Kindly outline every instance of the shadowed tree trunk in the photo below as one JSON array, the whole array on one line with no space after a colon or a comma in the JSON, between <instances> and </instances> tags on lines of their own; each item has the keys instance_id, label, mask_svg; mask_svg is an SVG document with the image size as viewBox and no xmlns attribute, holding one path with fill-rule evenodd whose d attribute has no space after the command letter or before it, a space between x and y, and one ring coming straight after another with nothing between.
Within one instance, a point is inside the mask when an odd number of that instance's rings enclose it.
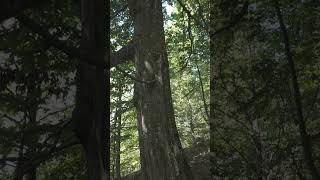
<instances>
[{"instance_id":1,"label":"shadowed tree trunk","mask_svg":"<svg viewBox=\"0 0 320 180\"><path fill-rule=\"evenodd\" d=\"M185 158L179 138L175 122L171 95L169 75L169 68L166 49L163 23L162 0L143 0L137 1L133 0L129 0L130 14L134 21L136 48L135 61L136 71L136 78L144 82L136 82L135 87L135 93L138 122L141 167L142 169L142 175L145 180L192 180L193 178L190 168Z\"/></svg>"},{"instance_id":2,"label":"shadowed tree trunk","mask_svg":"<svg viewBox=\"0 0 320 180\"><path fill-rule=\"evenodd\" d=\"M293 94L295 102L297 119L297 123L299 128L300 137L306 163L309 169L314 180L319 180L320 176L318 171L315 165L312 150L312 144L311 144L309 135L308 135L305 121L304 117L301 97L300 88L298 81L296 70L291 51L289 36L283 20L282 14L280 8L279 2L276 0L273 1L275 7L278 20L280 25L280 29L282 34L285 47L285 52L288 64L290 70L290 74L293 86Z\"/></svg>"},{"instance_id":3,"label":"shadowed tree trunk","mask_svg":"<svg viewBox=\"0 0 320 180\"><path fill-rule=\"evenodd\" d=\"M31 107L28 114L29 114L29 124L31 124L31 126L37 126L36 118L37 110L38 109L37 105L31 105L34 107ZM23 179L28 180L36 180L37 169L36 165L35 167L33 167L29 170L27 172L24 176L25 178ZM33 151L35 151L34 147L36 144L38 140L38 137L33 137L32 139L32 143L31 141L29 145L28 143L28 153L32 154L36 153Z\"/></svg>"},{"instance_id":4,"label":"shadowed tree trunk","mask_svg":"<svg viewBox=\"0 0 320 180\"><path fill-rule=\"evenodd\" d=\"M106 49L109 38L109 32L107 28L109 25L109 1L97 0L81 0L82 30L82 40L80 49L83 53L83 57L81 57L81 61L77 69L77 85L76 106L73 113L74 130L76 135L79 139L85 151L87 166L88 176L90 180L105 180L109 179L109 122L106 120L109 112L106 102L109 102L109 98L106 94L109 87L109 69L110 65L109 48ZM41 1L37 0L5 0L0 8L0 22L15 15L28 8L36 6ZM28 174L27 179L35 179L35 171L32 169ZM107 72L104 71L105 57L108 63ZM101 67L93 66L97 62L101 62ZM21 178L23 171L17 173L18 178ZM107 57L104 56L107 51Z\"/></svg>"},{"instance_id":5,"label":"shadowed tree trunk","mask_svg":"<svg viewBox=\"0 0 320 180\"><path fill-rule=\"evenodd\" d=\"M37 126L37 114L39 106L39 104L37 101L37 97L40 95L37 93L41 92L41 90L39 84L41 84L42 83L37 80L39 79L38 74L37 72L33 72L35 73L28 87L28 97L30 98L29 101L30 105L28 109L29 112L28 113L27 112L29 121L28 123L32 126ZM35 148L36 144L38 141L39 137L37 135L33 136L31 139L31 141L28 146L28 153L33 154L35 154ZM36 180L37 168L38 167L32 167L25 175L25 180Z\"/></svg>"},{"instance_id":6,"label":"shadowed tree trunk","mask_svg":"<svg viewBox=\"0 0 320 180\"><path fill-rule=\"evenodd\" d=\"M20 138L19 136L20 141L18 153L19 160L18 158L17 166L15 170L15 175L14 180L22 180L23 178L24 173L23 172L23 166L22 159L24 155L23 151L25 146L25 139L24 141L25 137L24 138L25 134L26 119L23 119L23 124L21 129L20 130Z\"/></svg>"},{"instance_id":7,"label":"shadowed tree trunk","mask_svg":"<svg viewBox=\"0 0 320 180\"><path fill-rule=\"evenodd\" d=\"M33 72L35 73L28 78L32 78L27 81L27 96L26 101L27 105L25 107L23 123L21 131L21 144L19 148L19 158L24 158L24 156L33 155L35 154L35 150L36 142L37 144L39 137L36 135L32 134L28 134L24 133L26 126L33 127L37 126L37 114L39 106L39 103L37 99L39 95L38 93L42 91L41 90L39 86L40 82L39 81L38 72ZM30 167L26 172L25 167L23 160L19 160L16 171L16 175L15 180L36 180L37 166ZM28 138L28 142L25 141L26 137L27 136L32 136L32 138ZM25 148L27 152L24 152Z\"/></svg>"},{"instance_id":8,"label":"shadowed tree trunk","mask_svg":"<svg viewBox=\"0 0 320 180\"><path fill-rule=\"evenodd\" d=\"M25 176L25 180L36 180L36 168L33 168L30 170L29 171Z\"/></svg>"},{"instance_id":9,"label":"shadowed tree trunk","mask_svg":"<svg viewBox=\"0 0 320 180\"><path fill-rule=\"evenodd\" d=\"M82 39L80 49L87 54L81 62L77 70L77 83L76 106L73 113L73 119L75 123L75 132L79 139L85 151L85 155L87 168L87 172L89 180L109 180L109 122L107 116L109 113L109 109L107 109L107 102L109 98L106 93L109 86L109 72L105 73L104 71L104 67L90 65L85 62L103 62L109 36L105 33L108 33L107 26L109 26L107 16L109 13L109 2L102 0L81 0Z\"/></svg>"}]
</instances>

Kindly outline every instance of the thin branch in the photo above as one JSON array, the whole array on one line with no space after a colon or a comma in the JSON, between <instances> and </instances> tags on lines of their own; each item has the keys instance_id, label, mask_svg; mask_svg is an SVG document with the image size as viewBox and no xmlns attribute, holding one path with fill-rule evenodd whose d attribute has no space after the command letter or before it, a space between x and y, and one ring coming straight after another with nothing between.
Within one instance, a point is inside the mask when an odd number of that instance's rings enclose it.
<instances>
[{"instance_id":1,"label":"thin branch","mask_svg":"<svg viewBox=\"0 0 320 180\"><path fill-rule=\"evenodd\" d=\"M73 105L69 105L71 106L68 106L62 109L48 113L39 119L39 121L41 121L45 119L50 116L57 114L61 112L64 112L69 109L75 106Z\"/></svg>"},{"instance_id":2,"label":"thin branch","mask_svg":"<svg viewBox=\"0 0 320 180\"><path fill-rule=\"evenodd\" d=\"M197 16L192 15L191 11L190 11L182 1L183 0L177 0L179 4L182 8L185 13L186 13L189 18L193 19L196 23L196 24L202 28L204 28L208 33L209 31L207 30L209 30L208 26L205 25L205 23L200 21Z\"/></svg>"},{"instance_id":3,"label":"thin branch","mask_svg":"<svg viewBox=\"0 0 320 180\"><path fill-rule=\"evenodd\" d=\"M122 73L127 77L137 82L142 83L148 83L146 84L150 83L154 83L155 82L155 78L151 80L147 81L138 79L130 74L126 72L126 71L121 68L117 66L116 67L115 66L116 70L120 71Z\"/></svg>"},{"instance_id":4,"label":"thin branch","mask_svg":"<svg viewBox=\"0 0 320 180\"><path fill-rule=\"evenodd\" d=\"M23 163L23 169L24 173L26 173L33 169L33 168L38 166L42 163L48 160L58 153L66 149L79 144L79 141L75 140L65 144L58 147L51 148L49 151L45 152L42 153L35 157L30 159L27 161Z\"/></svg>"},{"instance_id":5,"label":"thin branch","mask_svg":"<svg viewBox=\"0 0 320 180\"><path fill-rule=\"evenodd\" d=\"M6 114L4 114L0 113L1 116L15 123L15 124L19 124L20 122L16 119Z\"/></svg>"}]
</instances>

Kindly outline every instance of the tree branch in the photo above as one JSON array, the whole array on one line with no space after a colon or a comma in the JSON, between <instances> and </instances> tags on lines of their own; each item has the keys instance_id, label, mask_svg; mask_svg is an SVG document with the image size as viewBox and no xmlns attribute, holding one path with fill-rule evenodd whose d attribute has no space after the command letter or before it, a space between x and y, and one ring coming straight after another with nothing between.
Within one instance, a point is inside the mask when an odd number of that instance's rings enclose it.
<instances>
[{"instance_id":1,"label":"tree branch","mask_svg":"<svg viewBox=\"0 0 320 180\"><path fill-rule=\"evenodd\" d=\"M207 32L209 28L206 26L204 22L200 22L202 21L200 20L195 16L191 14L191 12L182 1L183 0L177 0L179 4L182 8L185 13L187 13L187 16L195 21L197 25L201 27L202 28L204 28Z\"/></svg>"},{"instance_id":2,"label":"tree branch","mask_svg":"<svg viewBox=\"0 0 320 180\"><path fill-rule=\"evenodd\" d=\"M119 50L110 54L110 67L115 67L120 64L127 63L125 62L132 61L134 59L135 49L135 45L134 41L132 41L127 44L127 45L123 47ZM106 59L105 60L106 62Z\"/></svg>"},{"instance_id":3,"label":"tree branch","mask_svg":"<svg viewBox=\"0 0 320 180\"><path fill-rule=\"evenodd\" d=\"M66 149L79 144L79 141L77 140L75 140L65 144L58 147L51 148L49 151L45 152L42 153L35 157L30 159L23 163L23 169L24 173L28 172L29 171L33 168L38 166L42 163L46 161L51 158L58 153Z\"/></svg>"},{"instance_id":4,"label":"tree branch","mask_svg":"<svg viewBox=\"0 0 320 180\"><path fill-rule=\"evenodd\" d=\"M148 81L142 80L136 78L130 74L126 72L126 71L121 68L117 66L116 65L116 70L117 70L124 74L124 75L132 80L133 80L140 83L145 83L147 84L150 83L148 84L153 83L155 82L155 78L152 78L154 79Z\"/></svg>"},{"instance_id":5,"label":"tree branch","mask_svg":"<svg viewBox=\"0 0 320 180\"><path fill-rule=\"evenodd\" d=\"M0 158L0 164L2 164L6 162L6 161L15 162L20 161L24 161L26 162L22 162L24 166L29 167L32 163L33 167L34 167L39 164L42 163L51 157L53 157L55 153L57 153L61 152L61 151L73 146L79 144L79 141L75 140L65 144L58 147L51 148L50 150L42 152L43 153L38 153L38 156L31 158L20 158L19 160L19 157L6 157Z\"/></svg>"},{"instance_id":6,"label":"tree branch","mask_svg":"<svg viewBox=\"0 0 320 180\"><path fill-rule=\"evenodd\" d=\"M125 46L116 52L110 54L110 67L108 67L108 61L107 63L108 58L108 54L106 54L104 63L94 59L97 59L95 58L80 58L83 57L88 56L88 54L79 48L73 46L66 40L60 40L54 35L51 34L46 30L50 28L49 27L45 27L38 24L31 19L30 19L26 17L19 16L17 18L21 24L22 24L29 28L29 29L43 37L50 45L60 50L70 57L78 58L82 60L87 60L89 59L94 61L86 61L88 64L101 67L108 68L114 67L118 65L129 61L133 59L134 57L134 49L135 43L132 41L130 42Z\"/></svg>"}]
</instances>

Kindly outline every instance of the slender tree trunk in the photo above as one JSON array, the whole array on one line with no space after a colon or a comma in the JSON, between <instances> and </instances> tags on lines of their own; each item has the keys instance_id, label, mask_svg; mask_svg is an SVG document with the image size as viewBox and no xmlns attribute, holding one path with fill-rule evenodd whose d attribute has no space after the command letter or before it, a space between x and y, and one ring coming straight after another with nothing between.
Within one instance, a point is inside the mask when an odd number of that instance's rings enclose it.
<instances>
[{"instance_id":1,"label":"slender tree trunk","mask_svg":"<svg viewBox=\"0 0 320 180\"><path fill-rule=\"evenodd\" d=\"M195 144L196 142L194 127L194 117L192 109L193 111L193 109L190 103L188 102L189 109L190 113L190 118L189 116L190 120L189 124L190 126L190 132L192 139L192 144Z\"/></svg>"},{"instance_id":2,"label":"slender tree trunk","mask_svg":"<svg viewBox=\"0 0 320 180\"><path fill-rule=\"evenodd\" d=\"M121 80L119 83L118 91L119 90L118 102L119 102L118 110L118 114L116 117L116 135L115 152L115 180L120 180L121 178L120 160L120 156L121 154L120 150L121 146L121 133L122 123L121 125L122 117L122 92L123 94L122 85L123 87L122 82Z\"/></svg>"},{"instance_id":3,"label":"slender tree trunk","mask_svg":"<svg viewBox=\"0 0 320 180\"><path fill-rule=\"evenodd\" d=\"M121 176L120 161L120 157L121 153L120 150L121 134L121 116L122 118L121 111L120 113L117 119L118 119L117 122L117 127L116 144L116 149L115 156L116 154L115 163L115 180L120 180Z\"/></svg>"},{"instance_id":4,"label":"slender tree trunk","mask_svg":"<svg viewBox=\"0 0 320 180\"><path fill-rule=\"evenodd\" d=\"M111 175L110 175L112 180L116 180L117 179L116 176L116 166L117 150L117 141L118 139L116 131L117 131L118 118L119 114L119 109L120 108L116 107L114 118L114 123L111 128L111 129L115 129L115 133L114 131L112 138L111 136L111 140L110 144L112 144L112 149L113 147L112 151L114 152L112 152L113 156L112 159L113 163L111 169L112 167Z\"/></svg>"},{"instance_id":5,"label":"slender tree trunk","mask_svg":"<svg viewBox=\"0 0 320 180\"><path fill-rule=\"evenodd\" d=\"M318 171L315 165L312 153L312 146L308 133L307 133L305 121L303 113L301 97L299 83L298 83L296 71L294 62L292 56L290 45L289 37L284 23L279 4L277 0L274 0L276 11L280 26L284 41L285 47L286 59L287 57L288 65L290 70L293 87L294 98L295 102L297 118L297 122L299 127L300 136L304 154L304 157L307 165L312 175L313 179L318 180L320 179L320 176Z\"/></svg>"},{"instance_id":6,"label":"slender tree trunk","mask_svg":"<svg viewBox=\"0 0 320 180\"><path fill-rule=\"evenodd\" d=\"M19 160L18 158L17 166L15 170L15 176L14 180L22 180L23 178L23 163L22 159L24 155L23 151L24 149L24 129L26 125L26 119L24 119L23 122L23 127L20 129L21 133L20 138L20 142L18 154Z\"/></svg>"},{"instance_id":7,"label":"slender tree trunk","mask_svg":"<svg viewBox=\"0 0 320 180\"><path fill-rule=\"evenodd\" d=\"M263 168L264 164L262 148L263 148L261 138L261 128L260 130L258 119L254 119L251 125L254 132L253 137L253 139L255 147L256 165L257 171L256 173L257 179L262 180L264 179L264 173Z\"/></svg>"},{"instance_id":8,"label":"slender tree trunk","mask_svg":"<svg viewBox=\"0 0 320 180\"><path fill-rule=\"evenodd\" d=\"M30 117L29 118L29 124L33 125L31 126L35 126L37 125L36 118L37 111L38 107L36 106L34 107L32 107L29 113ZM33 167L26 172L24 176L25 177L24 180L36 180L37 169L36 165L35 167ZM38 140L38 135L37 137L33 137L32 143L28 144L28 154L32 154L31 155L35 153L34 151L35 151L34 147Z\"/></svg>"},{"instance_id":9,"label":"slender tree trunk","mask_svg":"<svg viewBox=\"0 0 320 180\"><path fill-rule=\"evenodd\" d=\"M30 97L33 99L30 99L30 104L28 116L29 121L28 123L32 126L37 126L37 113L39 106L38 102L37 102L35 94L38 94L36 93L41 91L41 90L38 84L41 84L39 83L33 83L35 82L39 82L37 81L39 78L37 72L35 72L34 81L31 81L31 83L29 87L28 88L28 97ZM34 154L35 152L35 146L38 141L38 137L39 138L36 134L36 136L33 136L31 141L28 145L28 153L30 154ZM25 180L36 180L36 177L37 167L32 167L25 175Z\"/></svg>"},{"instance_id":10,"label":"slender tree trunk","mask_svg":"<svg viewBox=\"0 0 320 180\"><path fill-rule=\"evenodd\" d=\"M196 63L197 72L198 76L201 89L201 96L203 103L204 108L206 116L207 119L208 117L208 121L210 117L209 110L206 100L205 95L204 86L203 84L201 72L197 61L199 60L196 60L195 65Z\"/></svg>"},{"instance_id":11,"label":"slender tree trunk","mask_svg":"<svg viewBox=\"0 0 320 180\"><path fill-rule=\"evenodd\" d=\"M210 94L209 113L209 122L210 142L210 165L211 163L210 170L210 178L213 180L214 176L214 172L216 168L214 166L215 162L214 161L213 153L215 152L214 147L214 120L214 108L213 104L214 100L214 90L215 86L214 79L214 35L213 37L214 31L214 5L212 1L210 1L209 7L210 15L209 34L210 34L209 43L210 63Z\"/></svg>"},{"instance_id":12,"label":"slender tree trunk","mask_svg":"<svg viewBox=\"0 0 320 180\"><path fill-rule=\"evenodd\" d=\"M130 13L134 20L135 35L134 38L137 43L135 59L136 71L136 78L143 81L135 83L135 93L138 122L139 139L140 149L140 155L142 174L145 180L192 180L193 176L189 166L184 155L178 134L175 122L171 95L169 73L169 67L167 57L163 24L162 0L129 0Z\"/></svg>"},{"instance_id":13,"label":"slender tree trunk","mask_svg":"<svg viewBox=\"0 0 320 180\"><path fill-rule=\"evenodd\" d=\"M36 180L36 174L37 168L32 168L32 170L31 168L25 176L25 180Z\"/></svg>"},{"instance_id":14,"label":"slender tree trunk","mask_svg":"<svg viewBox=\"0 0 320 180\"><path fill-rule=\"evenodd\" d=\"M27 84L27 100L26 100L28 104L25 108L24 115L23 126L21 130L21 144L19 148L19 158L23 158L25 154L30 155L34 155L35 151L35 146L37 142L39 137L34 135L33 136L27 144L25 141L25 136L26 134L24 132L27 125L32 127L37 126L37 117L38 105L39 105L36 99L37 92L40 92L40 88L37 82L38 82L39 77L37 72L34 72L34 76L28 81L31 82ZM23 163L23 161L19 160L17 167L16 178L16 180L36 180L36 176L37 168L36 166L31 168L27 171L25 171L25 166ZM23 153L24 149L27 149L27 153Z\"/></svg>"},{"instance_id":15,"label":"slender tree trunk","mask_svg":"<svg viewBox=\"0 0 320 180\"><path fill-rule=\"evenodd\" d=\"M87 172L89 180L106 180L110 178L109 167L109 119L108 121L109 110L106 103L109 102L109 97L106 93L109 88L109 69L105 73L103 67L93 66L84 62L89 62L98 61L103 62L109 36L107 35L108 31L107 26L109 26L107 15L109 15L109 2L102 0L81 0L82 40L80 49L87 54L81 62L77 70L77 83L76 106L73 113L73 119L75 123L75 132L81 143L85 151L86 164L87 168Z\"/></svg>"}]
</instances>

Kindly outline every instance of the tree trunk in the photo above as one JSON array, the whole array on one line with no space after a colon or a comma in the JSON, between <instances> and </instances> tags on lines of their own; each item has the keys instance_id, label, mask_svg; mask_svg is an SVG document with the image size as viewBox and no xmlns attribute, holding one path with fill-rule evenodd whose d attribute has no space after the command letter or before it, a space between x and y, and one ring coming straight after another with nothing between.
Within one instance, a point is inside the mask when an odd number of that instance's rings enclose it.
<instances>
[{"instance_id":1,"label":"tree trunk","mask_svg":"<svg viewBox=\"0 0 320 180\"><path fill-rule=\"evenodd\" d=\"M209 113L209 122L210 142L210 178L213 179L214 177L214 169L215 171L214 162L214 157L213 155L215 151L214 148L215 148L214 143L214 108L213 104L214 100L214 90L215 86L214 77L214 38L213 33L214 35L214 14L215 12L214 7L214 3L210 1L209 8L210 13L209 16L210 19L209 24L209 32L210 36L209 41L210 64L210 94Z\"/></svg>"},{"instance_id":2,"label":"tree trunk","mask_svg":"<svg viewBox=\"0 0 320 180\"><path fill-rule=\"evenodd\" d=\"M37 168L32 168L32 170L31 168L25 176L25 180L36 180L36 174Z\"/></svg>"},{"instance_id":3,"label":"tree trunk","mask_svg":"<svg viewBox=\"0 0 320 180\"><path fill-rule=\"evenodd\" d=\"M19 158L23 158L26 155L31 155L31 156L35 154L35 150L36 142L37 144L39 138L38 135L33 135L32 133L32 139L31 137L29 142L25 142L25 136L26 136L25 132L24 132L27 125L32 127L37 126L37 113L39 106L39 104L36 99L38 95L37 92L40 92L39 81L38 73L34 71L34 74L29 81L31 83L27 83L27 97L26 101L28 105L25 107L24 116L27 118L23 120L23 126L21 130L21 143L19 149ZM23 161L19 160L17 167L15 180L36 180L36 178L37 166L35 166L28 169L30 170L25 171L26 167ZM26 153L23 153L24 149L28 149Z\"/></svg>"},{"instance_id":4,"label":"tree trunk","mask_svg":"<svg viewBox=\"0 0 320 180\"><path fill-rule=\"evenodd\" d=\"M23 151L24 147L24 130L26 122L25 118L23 121L24 121L23 124L23 128L19 130L21 131L20 142L18 153L18 157L19 157L17 164L17 166L15 170L15 176L14 180L22 180L23 178L23 164L22 160L24 155Z\"/></svg>"},{"instance_id":5,"label":"tree trunk","mask_svg":"<svg viewBox=\"0 0 320 180\"><path fill-rule=\"evenodd\" d=\"M29 121L28 123L32 125L30 126L37 126L37 112L39 108L39 105L36 99L37 96L34 95L38 92L41 92L41 90L38 84L42 84L41 83L37 83L33 84L35 82L39 82L38 80L39 78L37 73L35 71L35 74L34 81L30 81L33 82L29 85L28 90L28 97L31 97L30 102L29 112L28 114L27 112ZM25 180L36 180L37 169L36 165L35 167L33 167L25 173ZM37 142L38 142L39 136L36 135L32 137L32 141L29 143L28 148L28 153L31 154L35 154L35 149L34 149Z\"/></svg>"},{"instance_id":6,"label":"tree trunk","mask_svg":"<svg viewBox=\"0 0 320 180\"><path fill-rule=\"evenodd\" d=\"M107 34L108 18L105 16L109 14L108 10L109 6L108 1L98 0L81 0L82 35L81 50L85 52L86 55L79 65L77 71L77 83L76 106L73 113L73 118L75 125L75 133L79 139L85 151L85 155L87 168L87 172L89 180L105 180L109 179L109 128L109 121L107 121L109 113L109 109L107 109L106 103L109 99L106 93L109 86L109 69L106 74L103 67L93 66L84 62L92 62L96 61L103 62L109 36Z\"/></svg>"},{"instance_id":7,"label":"tree trunk","mask_svg":"<svg viewBox=\"0 0 320 180\"><path fill-rule=\"evenodd\" d=\"M130 14L134 21L136 48L135 61L136 71L136 78L144 82L136 82L135 87L136 108L137 110L141 165L142 171L142 175L145 180L192 180L193 178L190 168L185 158L179 138L175 122L171 95L169 73L169 67L167 57L163 24L162 0L143 0L137 1L133 0L129 0Z\"/></svg>"},{"instance_id":8,"label":"tree trunk","mask_svg":"<svg viewBox=\"0 0 320 180\"><path fill-rule=\"evenodd\" d=\"M120 180L121 176L120 161L120 157L121 153L120 150L121 134L121 119L122 115L120 113L119 116L117 118L117 129L116 140L115 157L116 155L115 160L115 180Z\"/></svg>"},{"instance_id":9,"label":"tree trunk","mask_svg":"<svg viewBox=\"0 0 320 180\"><path fill-rule=\"evenodd\" d=\"M121 151L120 153L121 143L121 138L122 118L122 96L123 90L122 86L122 81L120 81L118 87L119 94L118 97L118 105L115 118L116 135L115 136L115 157L115 180L120 180L121 178L120 159Z\"/></svg>"},{"instance_id":10,"label":"tree trunk","mask_svg":"<svg viewBox=\"0 0 320 180\"><path fill-rule=\"evenodd\" d=\"M318 171L315 165L312 153L312 144L311 144L309 136L307 132L305 121L303 113L301 96L300 91L300 89L297 77L295 65L292 56L289 38L283 19L278 1L274 0L275 7L277 15L284 41L285 47L286 59L287 57L288 65L290 70L292 83L293 85L293 93L295 102L297 118L297 122L299 129L301 142L304 154L304 158L314 180L319 180L320 176Z\"/></svg>"}]
</instances>

